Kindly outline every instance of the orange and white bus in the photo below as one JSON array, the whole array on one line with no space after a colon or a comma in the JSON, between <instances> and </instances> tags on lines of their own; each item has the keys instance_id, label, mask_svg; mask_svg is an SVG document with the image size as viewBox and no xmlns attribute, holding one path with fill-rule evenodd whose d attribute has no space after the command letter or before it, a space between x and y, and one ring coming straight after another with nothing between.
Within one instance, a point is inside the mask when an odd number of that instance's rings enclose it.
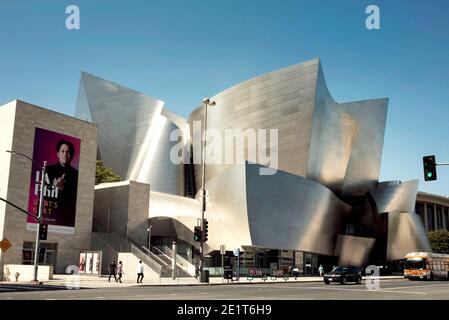
<instances>
[{"instance_id":1,"label":"orange and white bus","mask_svg":"<svg viewBox=\"0 0 449 320\"><path fill-rule=\"evenodd\" d=\"M405 258L404 269L404 277L410 280L417 279L427 279L431 280L438 279L449 279L449 254L438 254L427 252L412 252L407 254Z\"/></svg>"}]
</instances>

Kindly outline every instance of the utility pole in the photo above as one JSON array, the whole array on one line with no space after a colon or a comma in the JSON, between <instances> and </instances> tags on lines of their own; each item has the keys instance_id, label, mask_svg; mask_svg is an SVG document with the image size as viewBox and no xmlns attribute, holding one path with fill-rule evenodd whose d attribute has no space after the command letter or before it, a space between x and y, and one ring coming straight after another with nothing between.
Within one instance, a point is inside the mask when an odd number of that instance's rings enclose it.
<instances>
[{"instance_id":1,"label":"utility pole","mask_svg":"<svg viewBox=\"0 0 449 320\"><path fill-rule=\"evenodd\" d=\"M202 200L201 223L201 233L202 235L200 241L200 250L199 269L199 273L200 282L203 282L203 278L204 258L204 237L205 231L204 220L204 216L206 209L206 201L205 178L206 144L207 116L207 112L208 106L214 106L216 105L215 101L212 101L208 98L204 98L203 103L205 107L204 118L204 122L203 137L204 141L202 153Z\"/></svg>"},{"instance_id":2,"label":"utility pole","mask_svg":"<svg viewBox=\"0 0 449 320\"><path fill-rule=\"evenodd\" d=\"M38 283L38 266L39 256L40 236L40 232L42 221L42 216L44 207L44 203L43 198L45 190L45 177L46 171L47 161L43 161L41 176L39 203L38 216L36 217L37 223L36 238L34 256L34 272L33 281ZM7 150L6 152L16 155L18 155L28 159L29 160L38 167L41 167L38 163L28 156L24 154L16 152L15 150ZM29 213L25 211L27 214ZM25 210L20 210L23 211Z\"/></svg>"},{"instance_id":3,"label":"utility pole","mask_svg":"<svg viewBox=\"0 0 449 320\"><path fill-rule=\"evenodd\" d=\"M36 242L35 250L34 263L34 276L33 281L37 283L38 283L38 269L40 238L40 230L42 221L43 207L43 197L45 189L44 185L45 181L45 177L47 161L44 161L43 164L41 176L40 194L39 203L39 208L37 220Z\"/></svg>"}]
</instances>

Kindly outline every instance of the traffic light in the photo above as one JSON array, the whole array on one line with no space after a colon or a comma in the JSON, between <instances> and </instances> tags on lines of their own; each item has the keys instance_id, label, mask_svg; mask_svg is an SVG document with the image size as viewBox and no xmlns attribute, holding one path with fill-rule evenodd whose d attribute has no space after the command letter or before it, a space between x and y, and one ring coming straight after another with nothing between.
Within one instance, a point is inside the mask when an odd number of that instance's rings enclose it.
<instances>
[{"instance_id":1,"label":"traffic light","mask_svg":"<svg viewBox=\"0 0 449 320\"><path fill-rule=\"evenodd\" d=\"M433 155L429 155L431 156L427 156L423 157L424 175L425 181L430 181L437 180L436 165L435 156Z\"/></svg>"},{"instance_id":2,"label":"traffic light","mask_svg":"<svg viewBox=\"0 0 449 320\"><path fill-rule=\"evenodd\" d=\"M195 226L194 229L194 241L199 242L201 241L201 227L199 226Z\"/></svg>"},{"instance_id":3,"label":"traffic light","mask_svg":"<svg viewBox=\"0 0 449 320\"><path fill-rule=\"evenodd\" d=\"M204 223L203 228L204 226L203 230L204 228L204 237L203 242L206 242L208 239L208 223L207 219L204 219Z\"/></svg>"},{"instance_id":4,"label":"traffic light","mask_svg":"<svg viewBox=\"0 0 449 320\"><path fill-rule=\"evenodd\" d=\"M48 224L40 224L39 231L39 239L42 240L47 240Z\"/></svg>"}]
</instances>

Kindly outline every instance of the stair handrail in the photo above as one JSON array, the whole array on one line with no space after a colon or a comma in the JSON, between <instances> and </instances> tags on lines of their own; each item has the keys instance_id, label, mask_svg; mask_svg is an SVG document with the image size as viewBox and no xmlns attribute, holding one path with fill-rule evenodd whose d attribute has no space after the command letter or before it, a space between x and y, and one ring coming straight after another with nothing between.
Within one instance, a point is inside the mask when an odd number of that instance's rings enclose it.
<instances>
[{"instance_id":1,"label":"stair handrail","mask_svg":"<svg viewBox=\"0 0 449 320\"><path fill-rule=\"evenodd\" d=\"M178 265L186 272L190 275L193 276L195 276L195 271L196 273L195 267L194 265L177 253L176 256L177 265ZM164 250L166 250L171 257L172 260L173 258L173 250L167 246L163 246L165 247Z\"/></svg>"},{"instance_id":2,"label":"stair handrail","mask_svg":"<svg viewBox=\"0 0 449 320\"><path fill-rule=\"evenodd\" d=\"M169 266L169 264L165 262L161 259L155 254L149 250L148 249L148 248L144 246L140 246L140 249L139 249L142 253L152 257L155 260L157 260L161 262L160 264L164 266Z\"/></svg>"},{"instance_id":3,"label":"stair handrail","mask_svg":"<svg viewBox=\"0 0 449 320\"><path fill-rule=\"evenodd\" d=\"M163 267L162 265L161 265L151 257L142 252L142 251L133 244L130 245L131 253L133 254L137 257L142 260L147 264L155 271L159 274L160 274Z\"/></svg>"}]
</instances>

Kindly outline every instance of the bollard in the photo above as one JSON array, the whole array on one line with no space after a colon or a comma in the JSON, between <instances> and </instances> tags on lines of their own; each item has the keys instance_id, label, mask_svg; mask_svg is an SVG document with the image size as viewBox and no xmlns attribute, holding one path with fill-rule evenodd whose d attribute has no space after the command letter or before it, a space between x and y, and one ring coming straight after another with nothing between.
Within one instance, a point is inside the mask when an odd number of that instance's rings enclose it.
<instances>
[{"instance_id":1,"label":"bollard","mask_svg":"<svg viewBox=\"0 0 449 320\"><path fill-rule=\"evenodd\" d=\"M20 275L20 274L21 273L17 272L15 274L15 280L17 283Z\"/></svg>"}]
</instances>

